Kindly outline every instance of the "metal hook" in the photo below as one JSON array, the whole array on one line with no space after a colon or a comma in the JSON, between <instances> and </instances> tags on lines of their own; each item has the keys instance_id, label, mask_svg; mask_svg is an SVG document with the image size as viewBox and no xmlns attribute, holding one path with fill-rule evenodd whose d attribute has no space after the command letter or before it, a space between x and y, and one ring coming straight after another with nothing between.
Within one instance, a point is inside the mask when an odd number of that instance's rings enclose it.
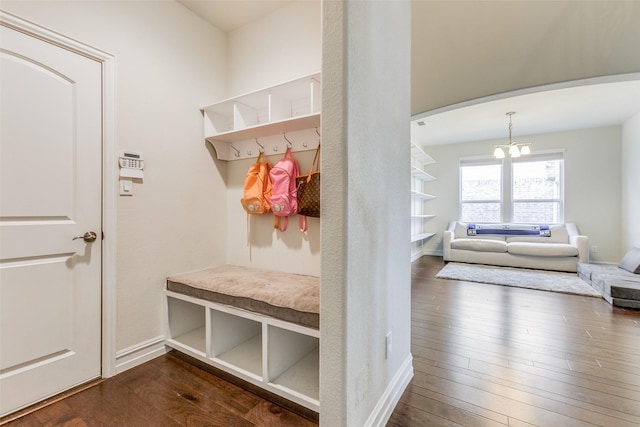
<instances>
[{"instance_id":1,"label":"metal hook","mask_svg":"<svg viewBox=\"0 0 640 427\"><path fill-rule=\"evenodd\" d=\"M320 133L318 131L318 127L315 127L315 131L319 137L321 137Z\"/></svg>"},{"instance_id":2,"label":"metal hook","mask_svg":"<svg viewBox=\"0 0 640 427\"><path fill-rule=\"evenodd\" d=\"M293 143L286 137L286 133L284 132L283 131L283 136L284 138L287 142L287 146L288 148L292 148L293 147Z\"/></svg>"},{"instance_id":3,"label":"metal hook","mask_svg":"<svg viewBox=\"0 0 640 427\"><path fill-rule=\"evenodd\" d=\"M273 146L273 151L276 152L278 152L278 146L276 145Z\"/></svg>"},{"instance_id":4,"label":"metal hook","mask_svg":"<svg viewBox=\"0 0 640 427\"><path fill-rule=\"evenodd\" d=\"M256 144L260 147L259 151L263 153L265 152L264 146L259 143L257 138L255 138L255 140Z\"/></svg>"},{"instance_id":5,"label":"metal hook","mask_svg":"<svg viewBox=\"0 0 640 427\"><path fill-rule=\"evenodd\" d=\"M240 156L240 150L239 150L236 148L231 144L230 143L231 148L235 151L235 154L234 154L236 158L239 158Z\"/></svg>"}]
</instances>

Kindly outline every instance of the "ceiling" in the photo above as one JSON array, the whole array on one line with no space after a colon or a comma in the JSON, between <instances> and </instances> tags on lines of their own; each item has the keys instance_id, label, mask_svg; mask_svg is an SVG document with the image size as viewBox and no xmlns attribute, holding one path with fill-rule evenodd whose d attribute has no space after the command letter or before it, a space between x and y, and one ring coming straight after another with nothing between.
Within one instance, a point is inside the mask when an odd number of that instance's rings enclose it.
<instances>
[{"instance_id":1,"label":"ceiling","mask_svg":"<svg viewBox=\"0 0 640 427\"><path fill-rule=\"evenodd\" d=\"M625 76L633 80L598 83L593 80L575 83L579 86L559 88L555 85L534 93L515 93L510 96L487 98L448 108L414 116L411 122L412 139L422 145L433 145L495 139L508 137L508 122L507 112L516 112L512 117L513 127L513 136L517 141L518 135L530 135L623 124L627 119L640 112L640 73ZM423 122L423 127L417 124Z\"/></svg>"},{"instance_id":2,"label":"ceiling","mask_svg":"<svg viewBox=\"0 0 640 427\"><path fill-rule=\"evenodd\" d=\"M508 95L496 96L456 105L414 116L411 122L412 139L422 145L432 145L502 138L508 136L508 121L507 112L514 111L513 122L513 135L515 140L520 135L530 135L620 124L640 111L640 72L630 76L624 76L615 81L605 81L589 80L580 85L571 87L571 83L521 91ZM278 9L295 0L177 0L183 5L224 32L230 32ZM425 126L419 126L416 122L423 122Z\"/></svg>"},{"instance_id":3,"label":"ceiling","mask_svg":"<svg viewBox=\"0 0 640 427\"><path fill-rule=\"evenodd\" d=\"M230 32L278 9L294 0L179 0L177 1L202 18L226 33Z\"/></svg>"}]
</instances>

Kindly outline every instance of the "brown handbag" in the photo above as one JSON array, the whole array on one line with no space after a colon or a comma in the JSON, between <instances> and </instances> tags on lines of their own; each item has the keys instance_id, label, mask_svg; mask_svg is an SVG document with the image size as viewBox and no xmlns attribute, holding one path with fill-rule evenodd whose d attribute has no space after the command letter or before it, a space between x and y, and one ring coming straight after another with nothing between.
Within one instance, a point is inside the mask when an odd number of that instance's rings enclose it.
<instances>
[{"instance_id":1,"label":"brown handbag","mask_svg":"<svg viewBox=\"0 0 640 427\"><path fill-rule=\"evenodd\" d=\"M320 217L320 172L318 168L320 145L318 145L309 174L296 177L297 190L298 208L300 230L304 232L307 230L307 217Z\"/></svg>"}]
</instances>

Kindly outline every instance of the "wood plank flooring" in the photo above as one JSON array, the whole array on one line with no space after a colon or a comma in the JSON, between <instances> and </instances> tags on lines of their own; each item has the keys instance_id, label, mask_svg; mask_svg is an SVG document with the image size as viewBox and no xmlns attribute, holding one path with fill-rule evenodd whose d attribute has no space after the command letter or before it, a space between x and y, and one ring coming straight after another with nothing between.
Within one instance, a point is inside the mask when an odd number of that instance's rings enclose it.
<instances>
[{"instance_id":1,"label":"wood plank flooring","mask_svg":"<svg viewBox=\"0 0 640 427\"><path fill-rule=\"evenodd\" d=\"M444 265L441 258L423 257L412 265L412 350L415 374L389 421L388 426L600 426L613 427L640 426L640 311L612 307L602 299L483 284L436 279L435 275Z\"/></svg>"},{"instance_id":2,"label":"wood plank flooring","mask_svg":"<svg viewBox=\"0 0 640 427\"><path fill-rule=\"evenodd\" d=\"M184 360L172 352L103 381L92 387L8 423L8 426L32 427L51 426L127 426L153 427L198 426L242 427L257 426L269 427L286 426L311 427L317 424L264 399Z\"/></svg>"},{"instance_id":3,"label":"wood plank flooring","mask_svg":"<svg viewBox=\"0 0 640 427\"><path fill-rule=\"evenodd\" d=\"M443 265L441 257L423 257L412 265L412 347L415 375L388 422L389 427L438 426L597 426L615 427L640 426L640 311L612 307L602 299L433 278ZM312 426L317 424L238 387L169 353L7 424L13 426Z\"/></svg>"}]
</instances>

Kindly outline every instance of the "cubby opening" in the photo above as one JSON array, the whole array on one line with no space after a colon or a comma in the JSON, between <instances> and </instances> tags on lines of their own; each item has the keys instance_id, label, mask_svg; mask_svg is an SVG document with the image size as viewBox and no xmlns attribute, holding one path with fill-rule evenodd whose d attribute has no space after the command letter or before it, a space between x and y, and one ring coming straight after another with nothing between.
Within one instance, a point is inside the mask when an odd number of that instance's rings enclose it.
<instances>
[{"instance_id":1,"label":"cubby opening","mask_svg":"<svg viewBox=\"0 0 640 427\"><path fill-rule=\"evenodd\" d=\"M262 378L262 323L217 310L211 310L211 358L233 368L242 370L258 378Z\"/></svg>"},{"instance_id":2,"label":"cubby opening","mask_svg":"<svg viewBox=\"0 0 640 427\"><path fill-rule=\"evenodd\" d=\"M206 335L205 328L206 322L205 318L206 314L205 307L180 299L172 297L167 297L168 309L168 331L170 339L204 356L206 351Z\"/></svg>"},{"instance_id":3,"label":"cubby opening","mask_svg":"<svg viewBox=\"0 0 640 427\"><path fill-rule=\"evenodd\" d=\"M267 371L268 382L276 387L284 388L314 400L319 400L319 338L302 334L274 326L268 326L268 352Z\"/></svg>"}]
</instances>

